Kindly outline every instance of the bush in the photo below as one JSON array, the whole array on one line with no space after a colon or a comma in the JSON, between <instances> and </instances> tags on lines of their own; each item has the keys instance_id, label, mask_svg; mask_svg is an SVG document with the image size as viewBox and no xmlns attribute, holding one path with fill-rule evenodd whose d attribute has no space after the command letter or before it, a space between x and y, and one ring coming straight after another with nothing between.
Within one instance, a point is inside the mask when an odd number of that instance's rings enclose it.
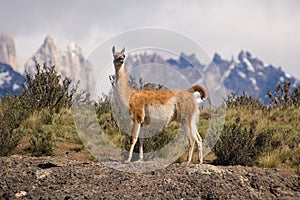
<instances>
[{"instance_id":1,"label":"bush","mask_svg":"<svg viewBox=\"0 0 300 200\"><path fill-rule=\"evenodd\" d=\"M23 146L24 145L22 148L18 148L18 153L23 153L24 149L26 151L25 152L35 156L48 155L52 155L53 147L53 139L52 132L49 130L45 129L46 126L52 123L52 115L51 115L49 110L45 109L44 109L40 111L36 111L31 115L24 120L19 127L14 130L14 132L26 139L26 144L24 144L24 140L23 138L21 142Z\"/></svg>"},{"instance_id":2,"label":"bush","mask_svg":"<svg viewBox=\"0 0 300 200\"><path fill-rule=\"evenodd\" d=\"M266 107L261 101L249 96L244 92L241 96L237 96L233 93L231 93L225 101L227 108L230 109L234 108L235 109L241 109L239 108L246 109L251 109L251 110L255 109L259 109L263 110L267 108Z\"/></svg>"},{"instance_id":3,"label":"bush","mask_svg":"<svg viewBox=\"0 0 300 200\"><path fill-rule=\"evenodd\" d=\"M237 165L252 166L255 162L260 152L257 149L255 145L256 136L255 135L256 126L256 122L253 122L248 126L241 123L237 117L236 122L226 122L225 124L218 142L214 147L214 151L217 157L216 163L223 165Z\"/></svg>"},{"instance_id":4,"label":"bush","mask_svg":"<svg viewBox=\"0 0 300 200\"><path fill-rule=\"evenodd\" d=\"M30 73L26 73L26 81L23 85L22 100L27 102L27 103L32 110L40 110L44 108L48 109L52 112L58 112L65 107L69 108L72 104L72 98L76 91L76 88L71 88L71 80L68 78L61 79L61 75L58 75L55 69L55 66L49 67L48 68L45 64L42 69L39 64L36 64L36 74L32 76Z\"/></svg>"},{"instance_id":5,"label":"bush","mask_svg":"<svg viewBox=\"0 0 300 200\"><path fill-rule=\"evenodd\" d=\"M263 151L268 151L281 147L286 146L290 148L296 148L300 142L300 137L299 133L290 126L288 125L277 125L275 126L270 126L265 128L258 134L257 141L257 146L259 146L262 150Z\"/></svg>"},{"instance_id":6,"label":"bush","mask_svg":"<svg viewBox=\"0 0 300 200\"><path fill-rule=\"evenodd\" d=\"M287 82L279 83L275 88L273 93L270 89L266 90L270 100L269 103L271 108L275 108L277 107L285 109L288 108L294 107L299 108L300 106L300 86L295 87L292 91L291 87L290 89L291 83Z\"/></svg>"},{"instance_id":7,"label":"bush","mask_svg":"<svg viewBox=\"0 0 300 200\"><path fill-rule=\"evenodd\" d=\"M0 152L0 156L6 156L10 155L17 146L20 139L21 139L22 135L14 131L22 122L30 114L26 108L26 106L23 101L22 101L20 96L14 96L8 95L4 97L3 97L1 102L0 109L0 147L1 151Z\"/></svg>"},{"instance_id":8,"label":"bush","mask_svg":"<svg viewBox=\"0 0 300 200\"><path fill-rule=\"evenodd\" d=\"M62 80L61 76L57 74L54 66L48 68L44 65L42 69L39 64L36 64L37 71L35 75L32 75L26 72L26 79L20 95L9 95L9 94L1 99L0 112L0 156L6 156L11 154L17 146L19 141L23 137L23 132L17 130L24 120L33 115L37 111L47 110L49 114L47 120L41 120L41 122L46 124L52 121L53 114L58 112L63 108L69 108L72 103L72 98L76 91L76 87L72 88L70 87L71 83L70 79L66 78ZM41 131L42 124L39 128L35 127L32 131L32 137L31 144L33 147L32 152L37 151L37 154L45 153L47 155L51 153L50 147L52 144L51 137L52 137L50 133Z\"/></svg>"},{"instance_id":9,"label":"bush","mask_svg":"<svg viewBox=\"0 0 300 200\"><path fill-rule=\"evenodd\" d=\"M299 152L300 148L300 136L297 130L294 129L294 127L287 125L278 125L274 126L270 126L263 129L258 135L256 142L258 147L262 153L262 155L259 159L259 165L266 167L277 167L286 164L290 166L298 166L300 163L300 156Z\"/></svg>"},{"instance_id":10,"label":"bush","mask_svg":"<svg viewBox=\"0 0 300 200\"><path fill-rule=\"evenodd\" d=\"M28 149L30 153L34 156L51 156L53 151L53 138L51 132L43 132L42 130L38 130L33 132L30 142L30 148Z\"/></svg>"}]
</instances>

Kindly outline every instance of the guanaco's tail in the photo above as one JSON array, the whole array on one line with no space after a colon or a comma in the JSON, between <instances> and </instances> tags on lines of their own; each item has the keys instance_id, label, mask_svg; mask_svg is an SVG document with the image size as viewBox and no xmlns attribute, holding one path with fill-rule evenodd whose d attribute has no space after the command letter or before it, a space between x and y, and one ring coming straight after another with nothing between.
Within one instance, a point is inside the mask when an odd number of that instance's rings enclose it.
<instances>
[{"instance_id":1,"label":"guanaco's tail","mask_svg":"<svg viewBox=\"0 0 300 200\"><path fill-rule=\"evenodd\" d=\"M195 85L191 87L187 90L192 93L196 92L196 91L200 93L202 101L203 99L204 101L207 97L207 94L205 89L203 89L205 88L199 85Z\"/></svg>"}]
</instances>

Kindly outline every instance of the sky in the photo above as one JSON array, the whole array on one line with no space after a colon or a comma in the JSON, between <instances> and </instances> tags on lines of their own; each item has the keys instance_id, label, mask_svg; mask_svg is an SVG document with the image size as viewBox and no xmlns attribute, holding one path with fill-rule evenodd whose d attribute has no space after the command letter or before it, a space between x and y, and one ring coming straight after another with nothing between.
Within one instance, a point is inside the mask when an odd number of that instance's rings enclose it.
<instances>
[{"instance_id":1,"label":"sky","mask_svg":"<svg viewBox=\"0 0 300 200\"><path fill-rule=\"evenodd\" d=\"M170 1L162 0L142 1L138 0L116 1L91 0L87 1L79 0L54 0L50 1L30 0L22 1L12 0L8 1L0 0L0 34L9 34L14 37L19 65L21 70L27 59L35 53L47 35L52 35L59 49L65 49L70 42L75 42L81 47L85 55L89 54L97 45L114 36L125 31L145 27L153 27L169 29L179 32L191 38L204 47L209 56L213 57L216 52L229 61L232 56L236 57L241 50L245 50L267 63L281 68L290 74L300 79L300 1L292 0L214 0L207 1L201 0L174 0Z\"/></svg>"}]
</instances>

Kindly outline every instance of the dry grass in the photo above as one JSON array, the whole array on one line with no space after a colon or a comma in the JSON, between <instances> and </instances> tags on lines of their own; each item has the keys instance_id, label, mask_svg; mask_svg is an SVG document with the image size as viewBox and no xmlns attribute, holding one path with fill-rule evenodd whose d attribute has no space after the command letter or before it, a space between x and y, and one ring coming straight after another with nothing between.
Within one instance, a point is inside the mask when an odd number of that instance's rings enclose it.
<instances>
[{"instance_id":1,"label":"dry grass","mask_svg":"<svg viewBox=\"0 0 300 200\"><path fill-rule=\"evenodd\" d=\"M279 153L274 151L275 152L269 152L265 155L261 156L258 160L258 166L270 168L277 168L281 166L282 164L282 162L280 158L280 154Z\"/></svg>"}]
</instances>

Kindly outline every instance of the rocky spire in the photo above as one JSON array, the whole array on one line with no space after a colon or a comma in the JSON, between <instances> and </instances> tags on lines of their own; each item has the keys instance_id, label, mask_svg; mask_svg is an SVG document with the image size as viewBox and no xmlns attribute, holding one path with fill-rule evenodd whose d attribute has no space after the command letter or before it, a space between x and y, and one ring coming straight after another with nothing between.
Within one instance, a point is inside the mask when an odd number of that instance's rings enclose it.
<instances>
[{"instance_id":1,"label":"rocky spire","mask_svg":"<svg viewBox=\"0 0 300 200\"><path fill-rule=\"evenodd\" d=\"M57 48L55 43L52 37L47 36L41 46L35 54L29 59L25 65L25 70L30 73L35 73L35 64L36 62L43 66L44 62L48 67L52 66L56 66L56 71L64 77L67 77L75 80L77 73L81 70L82 75L80 75L86 79L80 81L81 88L90 91L94 85L94 80L92 76L92 67L90 62L86 61L83 55L81 48L73 42L70 43L65 51L61 51Z\"/></svg>"},{"instance_id":2,"label":"rocky spire","mask_svg":"<svg viewBox=\"0 0 300 200\"><path fill-rule=\"evenodd\" d=\"M1 63L10 65L15 71L18 71L18 66L16 54L14 41L12 37L12 36L5 34L4 35L0 35L0 61Z\"/></svg>"},{"instance_id":3,"label":"rocky spire","mask_svg":"<svg viewBox=\"0 0 300 200\"><path fill-rule=\"evenodd\" d=\"M47 66L52 66L58 63L57 50L56 46L52 37L48 36L47 36L44 41L43 43L36 53L26 62L25 67L25 71L32 73L36 72L35 71L35 64L36 62L43 66L44 62Z\"/></svg>"}]
</instances>

